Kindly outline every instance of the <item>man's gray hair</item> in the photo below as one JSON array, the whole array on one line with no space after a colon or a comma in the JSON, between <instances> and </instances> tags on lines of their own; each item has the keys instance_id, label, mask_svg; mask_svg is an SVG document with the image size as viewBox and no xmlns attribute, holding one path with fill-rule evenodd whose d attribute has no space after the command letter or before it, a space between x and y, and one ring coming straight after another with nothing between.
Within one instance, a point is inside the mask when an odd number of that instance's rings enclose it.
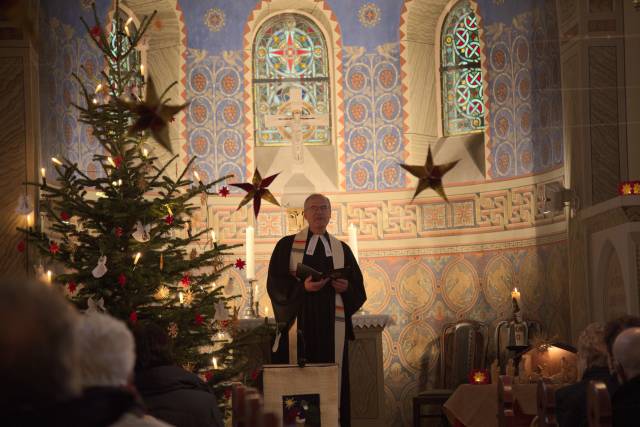
<instances>
[{"instance_id":1,"label":"man's gray hair","mask_svg":"<svg viewBox=\"0 0 640 427\"><path fill-rule=\"evenodd\" d=\"M0 401L10 410L15 410L21 407L35 407L76 396L81 391L77 367L78 354L75 331L78 316L75 310L58 289L30 280L25 277L19 278L0 278L0 368L1 388Z\"/></svg>"},{"instance_id":2,"label":"man's gray hair","mask_svg":"<svg viewBox=\"0 0 640 427\"><path fill-rule=\"evenodd\" d=\"M626 381L630 381L630 380L640 376L640 327L633 327L623 330L616 338L613 345L613 356L624 372L626 376Z\"/></svg>"},{"instance_id":3,"label":"man's gray hair","mask_svg":"<svg viewBox=\"0 0 640 427\"><path fill-rule=\"evenodd\" d=\"M320 193L313 193L306 198L303 205L305 210L306 210L308 202L312 199L315 198L321 198L325 200L330 208L331 208L331 204L330 199L326 196Z\"/></svg>"},{"instance_id":4,"label":"man's gray hair","mask_svg":"<svg viewBox=\"0 0 640 427\"><path fill-rule=\"evenodd\" d=\"M83 387L100 386L125 386L131 378L135 362L135 347L133 335L124 322L109 315L96 312L90 312L81 317L77 332L80 349L80 356L79 365Z\"/></svg>"}]
</instances>

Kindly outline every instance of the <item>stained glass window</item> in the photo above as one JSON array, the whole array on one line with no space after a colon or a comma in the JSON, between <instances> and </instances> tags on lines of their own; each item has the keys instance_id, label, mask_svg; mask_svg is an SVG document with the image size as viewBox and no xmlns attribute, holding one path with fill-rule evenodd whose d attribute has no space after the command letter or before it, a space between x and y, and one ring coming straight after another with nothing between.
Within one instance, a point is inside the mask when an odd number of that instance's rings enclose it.
<instances>
[{"instance_id":1,"label":"stained glass window","mask_svg":"<svg viewBox=\"0 0 640 427\"><path fill-rule=\"evenodd\" d=\"M131 46L130 37L135 34L137 30L133 17L119 7L114 14L108 39L110 48L114 56L118 55L122 55L129 51ZM121 63L125 67L124 73L129 72L127 80L129 85L135 85L140 86L143 79L140 70L140 66L142 63L142 56L140 51L136 49L132 49L128 54L126 60ZM114 61L111 65L116 65Z\"/></svg>"},{"instance_id":2,"label":"stained glass window","mask_svg":"<svg viewBox=\"0 0 640 427\"><path fill-rule=\"evenodd\" d=\"M296 132L300 132L305 145L327 145L331 143L331 107L329 66L326 42L321 31L313 21L302 15L286 13L275 16L264 23L256 34L253 47L253 94L255 125L255 140L257 146L276 146L289 145Z\"/></svg>"},{"instance_id":3,"label":"stained glass window","mask_svg":"<svg viewBox=\"0 0 640 427\"><path fill-rule=\"evenodd\" d=\"M471 8L468 0L462 0L451 9L444 22L441 38L441 62L443 125L444 135L452 135L480 131L484 129L485 106L483 100L483 89L480 56L480 45L478 31L478 20Z\"/></svg>"}]
</instances>

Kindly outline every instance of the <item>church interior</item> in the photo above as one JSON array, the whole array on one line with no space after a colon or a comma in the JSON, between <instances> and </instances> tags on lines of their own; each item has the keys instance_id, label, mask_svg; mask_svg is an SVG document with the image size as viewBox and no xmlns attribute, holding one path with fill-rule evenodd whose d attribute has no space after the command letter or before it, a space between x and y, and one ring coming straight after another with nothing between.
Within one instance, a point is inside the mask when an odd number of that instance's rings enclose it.
<instances>
[{"instance_id":1,"label":"church interior","mask_svg":"<svg viewBox=\"0 0 640 427\"><path fill-rule=\"evenodd\" d=\"M178 159L165 172L177 178L186 165L201 184L220 179L202 203L197 197L189 228L205 238L187 250L197 253L210 241L232 245L223 261L236 266L221 270L216 282L229 299L228 310L244 328L273 320L274 309L267 291L268 264L277 241L304 228L304 198L319 192L331 200L328 233L349 244L364 278L367 302L352 316L356 340L349 342L352 424L359 426L417 426L456 421L460 425L492 425L464 421L465 398L444 374L457 366L467 383L475 381L472 372L508 374L509 368L537 372L537 379L571 371L571 358L537 364L519 350L552 347L574 354L582 331L593 322L605 323L625 315L640 316L640 72L640 1L631 0L119 0L28 0L0 22L1 198L6 207L2 217L2 274L39 275L36 266L60 275L64 270L42 254L17 230L25 221L16 206L24 197L33 208L30 219L45 228L56 222L40 208L41 190L24 182L56 181L57 159L66 159L91 180L104 176L103 162L95 159L105 148L74 105L83 105L82 86L88 87L96 104L110 101L98 85L105 84L106 61L93 33L93 6L106 35L118 16L127 33L146 28L145 36L136 47L129 66L154 85L170 104L185 105L167 124L168 148ZM255 183L259 175L272 197L252 197L233 183ZM150 136L144 148L163 161L172 156ZM512 328L522 322L529 330L525 342L515 343ZM533 402L518 409L535 411L536 386L532 385Z\"/></svg>"}]
</instances>

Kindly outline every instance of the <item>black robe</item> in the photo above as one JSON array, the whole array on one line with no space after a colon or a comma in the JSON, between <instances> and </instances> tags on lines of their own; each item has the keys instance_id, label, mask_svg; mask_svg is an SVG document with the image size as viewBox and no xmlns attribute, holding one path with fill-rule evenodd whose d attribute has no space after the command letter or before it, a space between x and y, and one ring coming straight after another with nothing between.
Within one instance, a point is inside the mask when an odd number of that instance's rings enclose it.
<instances>
[{"instance_id":1,"label":"black robe","mask_svg":"<svg viewBox=\"0 0 640 427\"><path fill-rule=\"evenodd\" d=\"M277 244L270 260L267 283L267 288L281 335L278 349L272 356L273 363L289 363L288 344L288 329L298 317L298 330L302 331L304 339L304 348L298 339L298 356L304 355L308 363L335 363L334 331L335 323L335 291L329 282L319 292L306 292L303 283L290 274L289 264L294 235L283 237ZM340 409L340 419L341 427L350 427L349 373L348 368L348 340L354 339L351 317L362 306L366 299L362 275L354 256L347 244L341 241L344 252L344 267L351 267L348 290L341 294L345 311L345 343L343 351ZM313 255L304 255L302 263L322 272L330 272L333 268L333 258L325 255L324 245L320 239L317 244ZM312 235L309 231L305 251Z\"/></svg>"}]
</instances>

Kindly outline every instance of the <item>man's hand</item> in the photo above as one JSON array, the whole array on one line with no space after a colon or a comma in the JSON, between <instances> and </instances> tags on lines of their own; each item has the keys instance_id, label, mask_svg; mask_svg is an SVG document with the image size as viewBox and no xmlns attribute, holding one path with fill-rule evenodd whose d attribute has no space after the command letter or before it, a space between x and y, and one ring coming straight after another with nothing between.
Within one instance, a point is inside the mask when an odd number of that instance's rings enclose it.
<instances>
[{"instance_id":1,"label":"man's hand","mask_svg":"<svg viewBox=\"0 0 640 427\"><path fill-rule=\"evenodd\" d=\"M342 279L336 279L332 281L332 285L337 293L341 293L345 292L348 288L348 281L349 280L345 279L340 278Z\"/></svg>"},{"instance_id":2,"label":"man's hand","mask_svg":"<svg viewBox=\"0 0 640 427\"><path fill-rule=\"evenodd\" d=\"M329 278L323 279L319 281L313 281L312 276L309 276L305 279L304 284L306 291L311 292L316 292L322 289L325 285L330 279Z\"/></svg>"}]
</instances>

